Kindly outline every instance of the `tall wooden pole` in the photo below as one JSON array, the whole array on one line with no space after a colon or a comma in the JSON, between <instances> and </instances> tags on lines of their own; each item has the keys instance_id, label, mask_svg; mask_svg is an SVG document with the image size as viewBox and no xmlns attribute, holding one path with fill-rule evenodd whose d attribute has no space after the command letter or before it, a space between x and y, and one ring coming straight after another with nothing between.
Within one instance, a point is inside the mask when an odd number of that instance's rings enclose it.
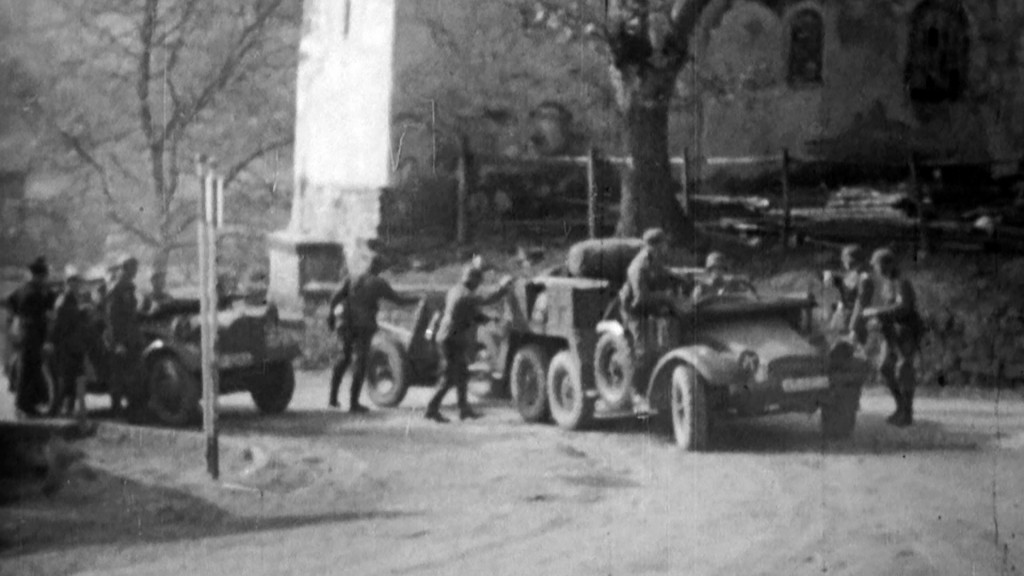
<instances>
[{"instance_id":1,"label":"tall wooden pole","mask_svg":"<svg viewBox=\"0 0 1024 576\"><path fill-rule=\"evenodd\" d=\"M456 243L459 245L465 245L468 236L467 231L468 222L467 207L469 191L469 180L468 143L467 138L464 136L460 138L459 154L457 167L456 222Z\"/></svg>"},{"instance_id":2,"label":"tall wooden pole","mask_svg":"<svg viewBox=\"0 0 1024 576\"><path fill-rule=\"evenodd\" d=\"M202 183L202 193L199 204L200 216L198 230L200 281L201 370L202 378L203 424L206 441L206 459L208 472L214 480L219 477L219 451L217 430L216 403L218 391L216 355L216 307L217 303L216 286L216 264L217 222L220 209L217 202L223 191L223 180L217 177L211 167L200 167L200 179Z\"/></svg>"},{"instance_id":3,"label":"tall wooden pole","mask_svg":"<svg viewBox=\"0 0 1024 576\"><path fill-rule=\"evenodd\" d=\"M788 149L783 149L781 159L781 181L783 201L783 208L784 212L783 217L782 241L783 249L788 249L790 240L792 236L791 197L789 177L790 163L790 158Z\"/></svg>"},{"instance_id":4,"label":"tall wooden pole","mask_svg":"<svg viewBox=\"0 0 1024 576\"><path fill-rule=\"evenodd\" d=\"M928 233L926 224L924 191L919 181L915 159L912 152L908 154L908 165L911 191L915 198L917 208L916 229L916 241L915 260L924 258L929 251Z\"/></svg>"},{"instance_id":5,"label":"tall wooden pole","mask_svg":"<svg viewBox=\"0 0 1024 576\"><path fill-rule=\"evenodd\" d=\"M692 177L692 168L691 164L692 160L690 147L685 147L683 151L683 164L681 172L682 188L682 207L684 212L688 217L692 217L691 211L692 201L692 185L691 181Z\"/></svg>"},{"instance_id":6,"label":"tall wooden pole","mask_svg":"<svg viewBox=\"0 0 1024 576\"><path fill-rule=\"evenodd\" d=\"M598 150L592 146L587 157L588 211L588 234L591 239L597 238L600 234L600 226L601 228L600 216L602 208L600 198L600 194L597 177Z\"/></svg>"}]
</instances>

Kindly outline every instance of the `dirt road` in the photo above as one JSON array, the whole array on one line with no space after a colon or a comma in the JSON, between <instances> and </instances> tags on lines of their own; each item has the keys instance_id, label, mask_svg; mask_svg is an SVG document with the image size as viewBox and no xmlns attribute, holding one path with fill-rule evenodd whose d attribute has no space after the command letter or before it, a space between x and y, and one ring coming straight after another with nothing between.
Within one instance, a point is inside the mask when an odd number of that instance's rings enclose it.
<instances>
[{"instance_id":1,"label":"dirt road","mask_svg":"<svg viewBox=\"0 0 1024 576\"><path fill-rule=\"evenodd\" d=\"M0 508L0 574L453 574L914 574L1015 574L1024 571L1024 404L1019 395L980 399L922 398L918 426L900 431L883 424L892 402L879 390L867 392L854 440L827 445L820 442L817 417L791 416L727 424L717 429L714 452L685 455L637 422L607 423L588 433L564 433L553 427L524 425L512 409L499 402L483 403L484 419L441 427L420 418L427 391L417 389L401 408L357 417L325 410L325 374L300 374L299 393L292 410L277 418L258 417L245 397L231 397L224 406L223 479L215 483L205 478L199 434L134 433L108 429L83 444L90 460L52 500L27 492Z\"/></svg>"}]
</instances>

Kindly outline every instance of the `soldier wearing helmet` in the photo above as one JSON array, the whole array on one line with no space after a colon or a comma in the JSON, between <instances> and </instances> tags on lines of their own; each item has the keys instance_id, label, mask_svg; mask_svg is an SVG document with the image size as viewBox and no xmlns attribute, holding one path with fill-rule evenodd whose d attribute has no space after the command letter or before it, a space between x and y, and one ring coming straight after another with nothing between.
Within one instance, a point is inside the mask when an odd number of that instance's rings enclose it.
<instances>
[{"instance_id":1,"label":"soldier wearing helmet","mask_svg":"<svg viewBox=\"0 0 1024 576\"><path fill-rule=\"evenodd\" d=\"M346 278L329 302L328 328L337 334L344 351L333 368L330 385L329 407L339 408L338 395L342 378L351 364L353 371L350 388L349 413L363 413L369 409L360 404L359 399L366 372L373 337L377 330L377 316L381 300L386 300L399 304L415 304L419 297L397 294L388 281L378 275L385 269L381 256L373 255L365 272Z\"/></svg>"},{"instance_id":2,"label":"soldier wearing helmet","mask_svg":"<svg viewBox=\"0 0 1024 576\"><path fill-rule=\"evenodd\" d=\"M917 309L915 292L910 282L901 276L893 252L888 249L879 249L872 254L871 263L878 280L879 306L862 309L863 318L876 320L883 336L883 346L880 354L879 373L894 397L897 410L886 420L891 424L902 427L911 425L913 421L913 403L916 381L914 361L919 350L923 327L922 321Z\"/></svg>"},{"instance_id":3,"label":"soldier wearing helmet","mask_svg":"<svg viewBox=\"0 0 1024 576\"><path fill-rule=\"evenodd\" d=\"M139 404L142 390L138 378L138 370L144 345L138 317L138 303L134 281L138 271L138 261L133 257L122 258L117 267L119 272L116 282L110 290L105 300L107 338L111 359L109 366L111 379L110 383L112 410L118 416L123 408L123 400L127 399L133 411L142 408Z\"/></svg>"},{"instance_id":4,"label":"soldier wearing helmet","mask_svg":"<svg viewBox=\"0 0 1024 576\"><path fill-rule=\"evenodd\" d=\"M506 294L512 283L512 277L503 278L497 288L481 293L476 292L484 279L484 264L477 258L463 270L460 282L447 293L444 313L439 326L436 338L441 354L442 366L438 388L428 405L425 418L441 423L449 422L440 412L440 405L450 388L456 388L461 420L477 418L478 414L471 409L468 402L468 369L469 357L476 344L476 325L489 318L480 312L480 307L497 302Z\"/></svg>"},{"instance_id":5,"label":"soldier wearing helmet","mask_svg":"<svg viewBox=\"0 0 1024 576\"><path fill-rule=\"evenodd\" d=\"M77 382L83 371L86 351L86 317L80 301L81 283L82 278L77 268L70 265L65 268L64 279L64 288L57 300L54 318L49 330L47 346L54 356L55 374L57 389L51 408L51 415L69 414L73 412L78 397Z\"/></svg>"},{"instance_id":6,"label":"soldier wearing helmet","mask_svg":"<svg viewBox=\"0 0 1024 576\"><path fill-rule=\"evenodd\" d=\"M15 391L17 408L23 413L29 416L38 416L37 406L45 397L43 366L44 350L48 329L48 314L53 308L57 296L47 285L49 267L44 257L39 257L28 266L31 278L27 283L7 297L5 304L9 312L8 319L8 330L16 347L16 352L20 361L20 369L15 372L11 384Z\"/></svg>"}]
</instances>

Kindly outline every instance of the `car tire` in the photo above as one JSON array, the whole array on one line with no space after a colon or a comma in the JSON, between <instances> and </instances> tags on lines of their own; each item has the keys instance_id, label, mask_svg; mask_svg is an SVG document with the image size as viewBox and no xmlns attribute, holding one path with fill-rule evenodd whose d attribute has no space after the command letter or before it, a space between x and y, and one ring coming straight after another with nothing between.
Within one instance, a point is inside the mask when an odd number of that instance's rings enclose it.
<instances>
[{"instance_id":1,"label":"car tire","mask_svg":"<svg viewBox=\"0 0 1024 576\"><path fill-rule=\"evenodd\" d=\"M710 421L706 396L705 385L695 368L683 362L679 362L671 370L671 411L673 435L677 446L684 451L705 451L708 447L709 441Z\"/></svg>"},{"instance_id":2,"label":"car tire","mask_svg":"<svg viewBox=\"0 0 1024 576\"><path fill-rule=\"evenodd\" d=\"M631 402L631 390L635 373L635 366L631 349L625 335L611 332L606 332L599 338L595 350L595 386L603 400L610 410L620 410L629 406Z\"/></svg>"},{"instance_id":3,"label":"car tire","mask_svg":"<svg viewBox=\"0 0 1024 576\"><path fill-rule=\"evenodd\" d=\"M833 401L821 407L821 430L824 437L831 440L839 440L849 438L855 429L861 391L860 387L850 387L837 390Z\"/></svg>"},{"instance_id":4,"label":"car tire","mask_svg":"<svg viewBox=\"0 0 1024 576\"><path fill-rule=\"evenodd\" d=\"M578 360L567 349L557 353L552 360L548 370L547 383L547 393L551 414L558 426L567 430L577 430L585 427L592 422L594 411L594 399L588 397L582 383L581 372Z\"/></svg>"},{"instance_id":5,"label":"car tire","mask_svg":"<svg viewBox=\"0 0 1024 576\"><path fill-rule=\"evenodd\" d=\"M388 408L398 406L404 398L408 390L406 363L406 355L404 350L394 338L379 333L374 336L367 361L366 383L367 393L374 405L384 408Z\"/></svg>"},{"instance_id":6,"label":"car tire","mask_svg":"<svg viewBox=\"0 0 1024 576\"><path fill-rule=\"evenodd\" d=\"M255 385L250 388L250 393L259 411L264 414L278 414L284 412L290 403L295 389L295 378L294 369L290 361L281 361L268 364L265 369L264 374Z\"/></svg>"},{"instance_id":7,"label":"car tire","mask_svg":"<svg viewBox=\"0 0 1024 576\"><path fill-rule=\"evenodd\" d=\"M529 344L518 349L514 356L510 370L509 383L512 398L515 403L517 409L524 421L532 423L542 422L548 420L550 416L549 404L546 389L546 383L549 361L548 355L539 345Z\"/></svg>"},{"instance_id":8,"label":"car tire","mask_svg":"<svg viewBox=\"0 0 1024 576\"><path fill-rule=\"evenodd\" d=\"M146 393L149 412L161 423L173 426L182 426L198 420L200 410L201 386L199 381L187 370L178 357L168 353L163 353L150 360L146 366Z\"/></svg>"}]
</instances>

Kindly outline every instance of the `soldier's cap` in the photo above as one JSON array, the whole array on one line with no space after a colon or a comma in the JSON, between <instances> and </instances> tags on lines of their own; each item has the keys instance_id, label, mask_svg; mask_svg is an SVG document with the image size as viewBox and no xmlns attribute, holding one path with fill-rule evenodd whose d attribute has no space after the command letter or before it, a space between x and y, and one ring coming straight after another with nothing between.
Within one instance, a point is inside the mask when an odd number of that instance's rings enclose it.
<instances>
[{"instance_id":1,"label":"soldier's cap","mask_svg":"<svg viewBox=\"0 0 1024 576\"><path fill-rule=\"evenodd\" d=\"M871 264L876 265L884 263L892 264L895 263L895 256L891 249L885 248L881 248L874 251L871 258Z\"/></svg>"},{"instance_id":2,"label":"soldier's cap","mask_svg":"<svg viewBox=\"0 0 1024 576\"><path fill-rule=\"evenodd\" d=\"M82 276L79 269L75 266L70 264L64 267L64 280L69 281L74 279L77 280L82 280Z\"/></svg>"},{"instance_id":3,"label":"soldier's cap","mask_svg":"<svg viewBox=\"0 0 1024 576\"><path fill-rule=\"evenodd\" d=\"M49 266L46 261L45 257L41 256L31 262L28 267L29 271L34 274L47 274L49 271Z\"/></svg>"},{"instance_id":4,"label":"soldier's cap","mask_svg":"<svg viewBox=\"0 0 1024 576\"><path fill-rule=\"evenodd\" d=\"M863 252L861 246L857 244L848 244L843 247L841 253L841 257L845 259L859 260L863 257Z\"/></svg>"},{"instance_id":5,"label":"soldier's cap","mask_svg":"<svg viewBox=\"0 0 1024 576\"><path fill-rule=\"evenodd\" d=\"M646 245L651 246L664 243L667 239L664 230L660 228L650 228L644 232L642 239Z\"/></svg>"},{"instance_id":6,"label":"soldier's cap","mask_svg":"<svg viewBox=\"0 0 1024 576\"><path fill-rule=\"evenodd\" d=\"M705 265L705 269L724 268L727 264L727 259L723 253L715 251L708 254L706 258Z\"/></svg>"}]
</instances>

